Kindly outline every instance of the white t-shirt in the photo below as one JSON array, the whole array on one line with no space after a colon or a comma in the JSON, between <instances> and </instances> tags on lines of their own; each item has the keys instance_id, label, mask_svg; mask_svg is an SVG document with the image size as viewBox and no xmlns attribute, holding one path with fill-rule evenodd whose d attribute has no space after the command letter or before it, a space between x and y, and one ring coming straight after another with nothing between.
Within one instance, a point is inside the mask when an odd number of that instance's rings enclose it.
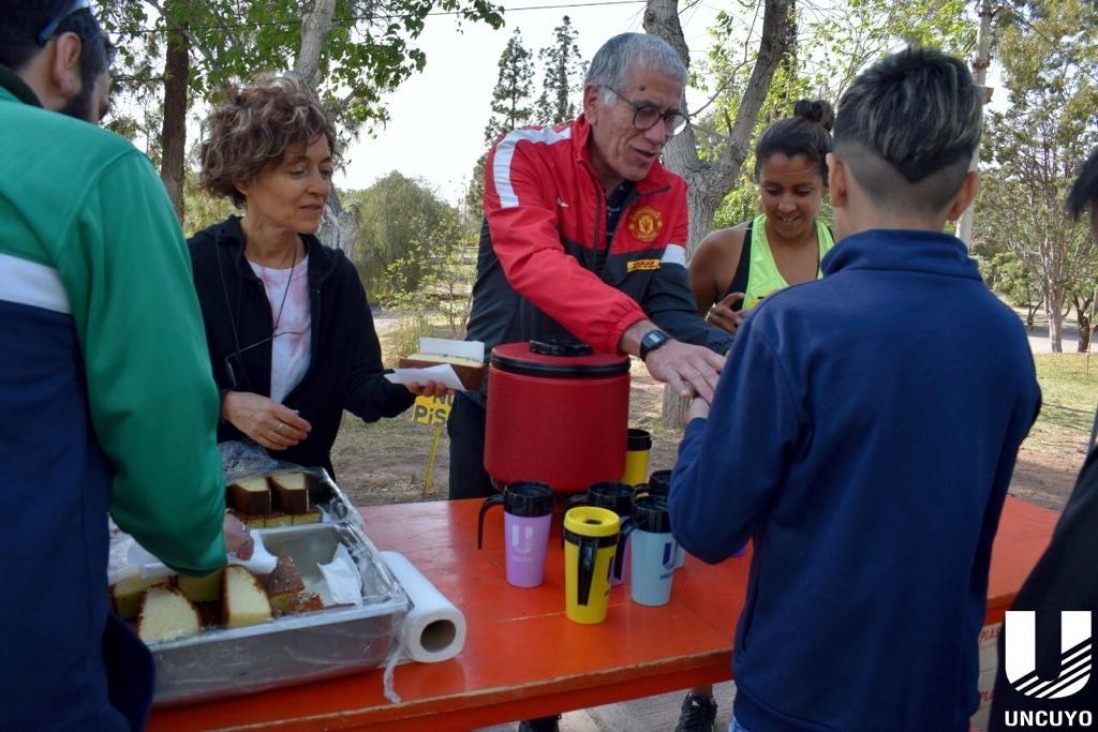
<instances>
[{"instance_id":1,"label":"white t-shirt","mask_svg":"<svg viewBox=\"0 0 1098 732\"><path fill-rule=\"evenodd\" d=\"M281 404L285 398L302 379L307 371L310 363L311 321L307 282L308 256L291 269L278 269L265 267L248 260L251 267L264 286L271 309L273 322L275 327L272 345L271 399Z\"/></svg>"}]
</instances>

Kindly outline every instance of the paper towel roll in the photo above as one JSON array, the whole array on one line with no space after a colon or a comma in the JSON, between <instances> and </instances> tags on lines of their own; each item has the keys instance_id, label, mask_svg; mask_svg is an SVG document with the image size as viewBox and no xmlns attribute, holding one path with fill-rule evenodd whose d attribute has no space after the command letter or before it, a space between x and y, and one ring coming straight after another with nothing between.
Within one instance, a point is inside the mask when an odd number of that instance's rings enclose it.
<instances>
[{"instance_id":1,"label":"paper towel roll","mask_svg":"<svg viewBox=\"0 0 1098 732\"><path fill-rule=\"evenodd\" d=\"M466 633L466 622L463 613L447 599L408 559L398 552L383 551L380 556L398 580L411 601L413 605L404 621L401 631L401 646L412 660L429 663L448 660L460 653L464 645Z\"/></svg>"}]
</instances>

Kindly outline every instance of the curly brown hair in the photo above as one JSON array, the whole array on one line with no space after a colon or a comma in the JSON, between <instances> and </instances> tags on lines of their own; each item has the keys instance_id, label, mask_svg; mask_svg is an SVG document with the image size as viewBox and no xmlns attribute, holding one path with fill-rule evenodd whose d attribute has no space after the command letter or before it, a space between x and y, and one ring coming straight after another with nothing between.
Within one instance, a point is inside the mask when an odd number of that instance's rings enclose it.
<instances>
[{"instance_id":1,"label":"curly brown hair","mask_svg":"<svg viewBox=\"0 0 1098 732\"><path fill-rule=\"evenodd\" d=\"M203 189L215 196L229 197L239 207L246 201L235 183L254 180L257 176L281 163L289 146L298 144L309 145L322 136L326 138L334 158L336 154L336 139L334 127L328 119L315 94L306 84L293 76L268 74L259 77L246 87L229 89L226 95L227 101L212 110L203 125L203 140L200 151L200 183Z\"/></svg>"}]
</instances>

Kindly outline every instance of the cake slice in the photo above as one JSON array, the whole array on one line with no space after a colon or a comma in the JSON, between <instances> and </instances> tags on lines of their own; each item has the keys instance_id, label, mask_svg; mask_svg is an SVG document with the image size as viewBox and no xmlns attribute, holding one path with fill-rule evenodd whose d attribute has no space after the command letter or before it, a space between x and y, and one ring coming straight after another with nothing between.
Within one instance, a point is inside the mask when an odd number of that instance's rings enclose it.
<instances>
[{"instance_id":1,"label":"cake slice","mask_svg":"<svg viewBox=\"0 0 1098 732\"><path fill-rule=\"evenodd\" d=\"M274 510L293 514L300 514L309 511L309 498L305 473L299 472L275 474L268 477L269 482L272 489Z\"/></svg>"},{"instance_id":2,"label":"cake slice","mask_svg":"<svg viewBox=\"0 0 1098 732\"><path fill-rule=\"evenodd\" d=\"M169 578L163 577L145 579L138 575L132 575L117 582L109 588L111 600L115 611L122 619L129 620L136 618L139 614L143 597L146 590L151 587L167 583Z\"/></svg>"},{"instance_id":3,"label":"cake slice","mask_svg":"<svg viewBox=\"0 0 1098 732\"><path fill-rule=\"evenodd\" d=\"M293 514L281 512L274 512L264 516L265 528L273 528L289 526L293 525Z\"/></svg>"},{"instance_id":4,"label":"cake slice","mask_svg":"<svg viewBox=\"0 0 1098 732\"><path fill-rule=\"evenodd\" d=\"M161 642L186 637L197 634L201 628L198 612L192 603L178 590L165 584L148 588L145 592L137 622L137 634L146 643Z\"/></svg>"},{"instance_id":5,"label":"cake slice","mask_svg":"<svg viewBox=\"0 0 1098 732\"><path fill-rule=\"evenodd\" d=\"M222 571L220 569L201 577L191 577L180 574L177 578L177 586L187 599L194 603L205 602L216 602L220 597L222 578Z\"/></svg>"},{"instance_id":6,"label":"cake slice","mask_svg":"<svg viewBox=\"0 0 1098 732\"><path fill-rule=\"evenodd\" d=\"M317 508L311 508L309 511L298 514L292 514L292 524L295 525L310 524L321 523L321 511Z\"/></svg>"},{"instance_id":7,"label":"cake slice","mask_svg":"<svg viewBox=\"0 0 1098 732\"><path fill-rule=\"evenodd\" d=\"M229 506L236 511L246 516L254 516L272 513L271 491L266 477L261 476L237 480L228 486L227 493Z\"/></svg>"},{"instance_id":8,"label":"cake slice","mask_svg":"<svg viewBox=\"0 0 1098 732\"><path fill-rule=\"evenodd\" d=\"M222 587L222 624L227 628L236 628L259 624L271 620L273 616L269 598L254 575L242 566L230 565L224 568Z\"/></svg>"},{"instance_id":9,"label":"cake slice","mask_svg":"<svg viewBox=\"0 0 1098 732\"><path fill-rule=\"evenodd\" d=\"M293 615L324 610L325 608L322 598L315 592L304 591L295 595L287 601L287 608L284 614Z\"/></svg>"},{"instance_id":10,"label":"cake slice","mask_svg":"<svg viewBox=\"0 0 1098 732\"><path fill-rule=\"evenodd\" d=\"M281 614L289 614L298 595L306 589L304 583L292 557L288 555L279 556L275 569L263 579L263 584L274 610Z\"/></svg>"}]
</instances>

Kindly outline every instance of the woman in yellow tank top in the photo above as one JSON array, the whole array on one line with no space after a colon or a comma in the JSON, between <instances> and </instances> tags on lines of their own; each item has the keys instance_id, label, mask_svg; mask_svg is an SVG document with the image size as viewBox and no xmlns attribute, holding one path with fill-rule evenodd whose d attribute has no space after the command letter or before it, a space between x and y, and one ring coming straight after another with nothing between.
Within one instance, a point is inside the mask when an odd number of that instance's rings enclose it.
<instances>
[{"instance_id":1,"label":"woman in yellow tank top","mask_svg":"<svg viewBox=\"0 0 1098 732\"><path fill-rule=\"evenodd\" d=\"M700 243L689 264L689 279L699 310L713 326L735 333L744 314L767 295L787 286L819 278L819 261L833 245L830 229L817 219L820 204L827 189L827 154L831 148L830 131L834 116L831 105L825 101L799 100L794 107L794 115L769 125L760 136L756 146L755 175L759 185L762 213L752 221L712 232Z\"/></svg>"}]
</instances>

